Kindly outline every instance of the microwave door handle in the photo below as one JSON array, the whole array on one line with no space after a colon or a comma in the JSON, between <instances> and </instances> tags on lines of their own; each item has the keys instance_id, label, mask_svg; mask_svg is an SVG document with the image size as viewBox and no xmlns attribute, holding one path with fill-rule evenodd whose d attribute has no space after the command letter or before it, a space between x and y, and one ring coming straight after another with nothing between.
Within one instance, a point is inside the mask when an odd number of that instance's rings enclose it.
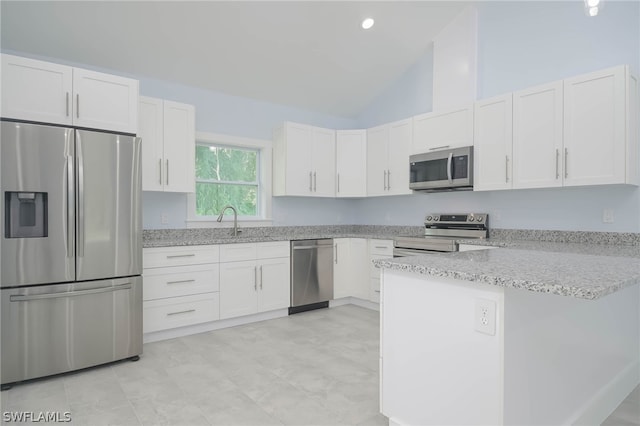
<instances>
[{"instance_id":1,"label":"microwave door handle","mask_svg":"<svg viewBox=\"0 0 640 426\"><path fill-rule=\"evenodd\" d=\"M447 177L450 184L454 183L453 182L452 175L452 160L453 154L454 153L450 152L448 157L447 164Z\"/></svg>"}]
</instances>

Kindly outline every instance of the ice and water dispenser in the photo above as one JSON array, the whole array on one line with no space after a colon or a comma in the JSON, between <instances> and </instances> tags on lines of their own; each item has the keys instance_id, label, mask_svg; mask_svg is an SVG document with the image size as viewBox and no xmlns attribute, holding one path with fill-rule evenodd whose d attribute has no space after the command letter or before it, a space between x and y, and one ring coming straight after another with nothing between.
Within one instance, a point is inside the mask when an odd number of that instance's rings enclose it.
<instances>
[{"instance_id":1,"label":"ice and water dispenser","mask_svg":"<svg viewBox=\"0 0 640 426\"><path fill-rule=\"evenodd\" d=\"M29 192L5 191L5 238L30 238L47 237L48 228L47 211L48 202L46 192Z\"/></svg>"}]
</instances>

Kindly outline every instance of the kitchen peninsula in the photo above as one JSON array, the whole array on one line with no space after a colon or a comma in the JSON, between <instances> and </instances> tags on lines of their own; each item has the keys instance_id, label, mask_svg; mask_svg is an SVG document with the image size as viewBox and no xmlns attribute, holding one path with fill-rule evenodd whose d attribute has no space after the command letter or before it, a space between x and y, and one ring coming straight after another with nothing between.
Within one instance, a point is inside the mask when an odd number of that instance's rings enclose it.
<instances>
[{"instance_id":1,"label":"kitchen peninsula","mask_svg":"<svg viewBox=\"0 0 640 426\"><path fill-rule=\"evenodd\" d=\"M427 255L375 261L382 270L381 321L381 411L395 424L600 424L640 381L639 355L640 337L640 245L619 246L523 242L522 247ZM517 245L490 241L483 244Z\"/></svg>"}]
</instances>

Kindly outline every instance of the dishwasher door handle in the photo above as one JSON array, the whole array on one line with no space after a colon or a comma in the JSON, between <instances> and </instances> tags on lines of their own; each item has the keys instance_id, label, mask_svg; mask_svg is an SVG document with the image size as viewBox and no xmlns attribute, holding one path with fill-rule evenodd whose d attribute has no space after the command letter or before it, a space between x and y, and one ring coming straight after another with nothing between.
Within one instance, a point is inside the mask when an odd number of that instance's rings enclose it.
<instances>
[{"instance_id":1,"label":"dishwasher door handle","mask_svg":"<svg viewBox=\"0 0 640 426\"><path fill-rule=\"evenodd\" d=\"M294 245L293 250L305 250L319 248L326 248L330 249L333 248L333 245L310 245L306 246L295 246Z\"/></svg>"}]
</instances>

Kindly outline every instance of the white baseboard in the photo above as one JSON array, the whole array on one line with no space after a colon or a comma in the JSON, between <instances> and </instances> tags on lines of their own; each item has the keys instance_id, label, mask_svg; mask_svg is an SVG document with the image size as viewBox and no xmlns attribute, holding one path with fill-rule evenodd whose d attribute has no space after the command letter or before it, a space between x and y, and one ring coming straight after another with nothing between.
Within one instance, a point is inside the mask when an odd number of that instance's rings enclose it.
<instances>
[{"instance_id":1,"label":"white baseboard","mask_svg":"<svg viewBox=\"0 0 640 426\"><path fill-rule=\"evenodd\" d=\"M589 400L569 419L562 424L581 425L600 425L636 387L640 382L640 361L635 361L628 366L617 375L612 378L608 384L603 387Z\"/></svg>"}]
</instances>

